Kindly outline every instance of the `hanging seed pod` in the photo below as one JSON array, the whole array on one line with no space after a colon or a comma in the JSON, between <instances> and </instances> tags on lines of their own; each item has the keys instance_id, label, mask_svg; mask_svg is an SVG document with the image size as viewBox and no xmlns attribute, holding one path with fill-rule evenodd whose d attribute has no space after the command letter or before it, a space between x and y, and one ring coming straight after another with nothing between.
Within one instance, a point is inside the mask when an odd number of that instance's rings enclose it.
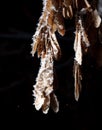
<instances>
[{"instance_id":1,"label":"hanging seed pod","mask_svg":"<svg viewBox=\"0 0 102 130\"><path fill-rule=\"evenodd\" d=\"M81 81L82 81L81 68L79 67L81 67L75 60L74 65L74 69L73 67L74 73L74 81L75 79L74 84L74 92L75 100L78 101L79 99L80 93L82 88Z\"/></svg>"}]
</instances>

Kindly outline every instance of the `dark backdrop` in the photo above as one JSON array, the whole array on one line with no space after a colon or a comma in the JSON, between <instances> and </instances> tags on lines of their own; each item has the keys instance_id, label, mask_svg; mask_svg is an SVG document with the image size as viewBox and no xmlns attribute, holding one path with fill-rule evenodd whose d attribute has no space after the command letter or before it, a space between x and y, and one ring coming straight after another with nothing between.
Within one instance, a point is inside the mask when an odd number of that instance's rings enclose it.
<instances>
[{"instance_id":1,"label":"dark backdrop","mask_svg":"<svg viewBox=\"0 0 102 130\"><path fill-rule=\"evenodd\" d=\"M88 56L85 58L89 61L87 65L86 61L85 59L85 64L83 67L84 78L83 83L83 88L78 102L75 101L73 94L73 63L74 53L73 49L74 33L75 30L73 21L65 21L66 26L67 30L66 34L63 38L57 33L56 33L62 52L62 56L60 61L55 62L56 71L58 78L58 82L59 86L56 91L60 104L60 110L57 114L50 110L48 114L44 115L41 111L36 111L33 105L33 95L32 97L33 84L35 84L35 80L39 67L39 60L36 55L33 58L30 53L31 49L32 37L35 31L39 17L40 17L42 9L42 5L41 0L30 0L20 1L16 0L12 2L11 0L7 1L3 0L2 4L0 4L0 112L6 119L8 114L13 115L13 117L17 117L26 119L28 115L30 119L35 120L64 120L66 119L69 124L70 130L76 129L77 130L81 129L82 130L88 130L96 127L97 123L96 123L99 118L100 101L101 97L100 87L102 86L102 76L101 78L102 67L97 67L92 59Z\"/></svg>"}]
</instances>

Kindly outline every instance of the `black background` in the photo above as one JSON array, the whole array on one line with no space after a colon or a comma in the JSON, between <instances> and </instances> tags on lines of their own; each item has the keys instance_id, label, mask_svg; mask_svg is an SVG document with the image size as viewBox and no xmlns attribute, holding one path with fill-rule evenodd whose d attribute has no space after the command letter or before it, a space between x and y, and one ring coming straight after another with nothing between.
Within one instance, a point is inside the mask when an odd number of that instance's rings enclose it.
<instances>
[{"instance_id":1,"label":"black background","mask_svg":"<svg viewBox=\"0 0 102 130\"><path fill-rule=\"evenodd\" d=\"M65 21L66 25L67 31L64 37L62 37L57 33L56 33L62 52L62 56L60 60L55 62L56 74L57 72L59 86L55 93L58 97L60 104L60 109L58 113L54 113L50 108L48 115L43 114L41 110L40 111L36 111L33 105L33 99L32 92L35 81L39 67L39 60L36 55L33 58L30 53L31 49L32 37L34 33L40 16L42 11L42 4L41 0L36 0L38 1L33 0L17 1L19 0L11 1L12 0L7 1L3 0L2 4L0 4L0 113L6 118L21 118L26 119L28 115L31 120L66 120L69 124L70 130L76 129L77 130L81 129L82 130L91 130L98 127L97 123L99 119L100 113L100 109L101 95L100 89L102 85L102 79L101 75L102 71L102 67L96 67L93 59L89 56L86 57L84 61L83 72L84 76L83 83L83 87L81 93L80 98L78 102L75 101L73 94L74 87L73 86L73 63L74 53L73 49L74 33L74 25L73 21Z\"/></svg>"}]
</instances>

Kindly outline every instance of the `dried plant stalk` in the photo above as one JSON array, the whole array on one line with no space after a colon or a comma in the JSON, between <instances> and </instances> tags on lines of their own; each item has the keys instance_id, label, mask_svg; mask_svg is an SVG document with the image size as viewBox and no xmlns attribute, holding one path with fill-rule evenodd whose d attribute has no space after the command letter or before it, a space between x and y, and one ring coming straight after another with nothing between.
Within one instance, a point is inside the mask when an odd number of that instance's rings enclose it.
<instances>
[{"instance_id":1,"label":"dried plant stalk","mask_svg":"<svg viewBox=\"0 0 102 130\"><path fill-rule=\"evenodd\" d=\"M56 112L58 112L59 108L57 107L59 107L57 98L53 92L54 90L54 85L53 87L54 82L53 65L53 60L56 59L56 60L60 58L61 52L60 47L57 40L55 33L57 31L62 35L64 35L65 31L63 18L61 14L60 15L60 10L61 0L43 0L43 5L44 5L42 14L39 20L38 26L34 35L33 36L32 52L31 52L34 57L34 55L37 50L38 57L41 57L41 66L39 70L38 75L36 79L36 83L34 86L34 95L35 99L34 104L36 109L39 110L41 107L43 112L43 113L47 113L49 109L50 103L51 102L52 102L51 105L52 109Z\"/></svg>"}]
</instances>

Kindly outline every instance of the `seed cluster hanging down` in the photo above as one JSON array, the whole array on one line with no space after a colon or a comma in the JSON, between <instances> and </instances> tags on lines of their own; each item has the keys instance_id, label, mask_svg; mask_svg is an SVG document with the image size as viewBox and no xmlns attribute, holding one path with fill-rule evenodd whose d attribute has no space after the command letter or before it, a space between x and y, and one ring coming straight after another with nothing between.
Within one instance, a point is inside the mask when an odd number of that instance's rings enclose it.
<instances>
[{"instance_id":1,"label":"seed cluster hanging down","mask_svg":"<svg viewBox=\"0 0 102 130\"><path fill-rule=\"evenodd\" d=\"M98 13L96 8L97 2L94 0L90 1L86 0L43 0L43 10L37 26L35 34L33 35L32 52L31 52L33 57L36 52L37 52L38 58L42 59L41 60L40 68L36 79L36 83L34 86L33 94L34 98L34 105L36 109L37 110L38 110L42 109L43 113L47 114L50 107L55 111L53 112L58 112L59 110L59 102L54 92L55 85L54 82L55 78L54 69L54 60L58 60L61 56L61 49L57 40L56 35L56 31L63 37L66 31L64 23L64 19L68 19L69 20L73 18L75 19L75 24L76 28L75 35L74 47L73 48L75 52L74 65L73 69L74 81L74 90L75 100L78 101L81 89L81 79L82 81L81 68L82 64L83 54L88 52L88 48L90 48L91 44L95 44L90 42L90 35L89 31L90 27L95 29L99 28L101 23L101 19Z\"/></svg>"}]
</instances>

